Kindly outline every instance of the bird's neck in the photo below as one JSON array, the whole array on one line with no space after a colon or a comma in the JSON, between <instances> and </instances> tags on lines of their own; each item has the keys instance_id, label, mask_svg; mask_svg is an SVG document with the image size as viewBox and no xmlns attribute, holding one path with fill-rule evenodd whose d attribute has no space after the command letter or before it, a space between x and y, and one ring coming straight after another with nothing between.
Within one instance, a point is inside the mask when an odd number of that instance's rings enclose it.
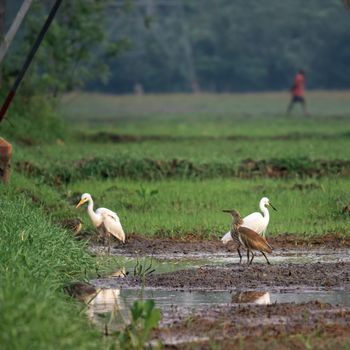
<instances>
[{"instance_id":1,"label":"bird's neck","mask_svg":"<svg viewBox=\"0 0 350 350\"><path fill-rule=\"evenodd\" d=\"M93 222L95 226L99 226L101 223L101 218L94 212L93 208L94 204L93 205L93 200L90 198L88 202L87 212L90 217L91 221Z\"/></svg>"},{"instance_id":2,"label":"bird's neck","mask_svg":"<svg viewBox=\"0 0 350 350\"><path fill-rule=\"evenodd\" d=\"M235 219L237 220L233 220L231 232L234 232L243 224L243 220L241 219Z\"/></svg>"},{"instance_id":3,"label":"bird's neck","mask_svg":"<svg viewBox=\"0 0 350 350\"><path fill-rule=\"evenodd\" d=\"M265 205L261 204L260 207L261 212L262 212L265 219L269 220L269 212Z\"/></svg>"}]
</instances>

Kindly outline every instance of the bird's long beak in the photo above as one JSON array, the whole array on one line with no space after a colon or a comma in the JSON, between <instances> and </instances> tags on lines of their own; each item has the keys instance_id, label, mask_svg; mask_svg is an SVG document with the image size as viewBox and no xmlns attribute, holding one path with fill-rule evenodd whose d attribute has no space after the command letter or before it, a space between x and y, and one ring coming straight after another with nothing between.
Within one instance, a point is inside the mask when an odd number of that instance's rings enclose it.
<instances>
[{"instance_id":1,"label":"bird's long beak","mask_svg":"<svg viewBox=\"0 0 350 350\"><path fill-rule=\"evenodd\" d=\"M81 199L77 205L76 204L76 208L79 208L83 203L84 205L85 201Z\"/></svg>"},{"instance_id":2,"label":"bird's long beak","mask_svg":"<svg viewBox=\"0 0 350 350\"><path fill-rule=\"evenodd\" d=\"M222 212L229 213L231 214L232 212L232 210L222 210Z\"/></svg>"},{"instance_id":3,"label":"bird's long beak","mask_svg":"<svg viewBox=\"0 0 350 350\"><path fill-rule=\"evenodd\" d=\"M276 211L278 210L273 206L271 202L269 202L269 204L273 210L274 209Z\"/></svg>"}]
</instances>

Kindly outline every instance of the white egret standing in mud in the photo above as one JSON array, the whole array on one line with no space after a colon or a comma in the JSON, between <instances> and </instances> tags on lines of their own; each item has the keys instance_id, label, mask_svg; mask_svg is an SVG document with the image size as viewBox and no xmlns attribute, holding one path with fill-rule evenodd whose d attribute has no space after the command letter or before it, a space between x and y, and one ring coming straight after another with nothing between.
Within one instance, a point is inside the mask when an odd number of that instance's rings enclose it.
<instances>
[{"instance_id":1,"label":"white egret standing in mud","mask_svg":"<svg viewBox=\"0 0 350 350\"><path fill-rule=\"evenodd\" d=\"M272 253L272 248L269 244L264 237L261 236L256 232L246 227L242 227L243 221L239 212L234 209L230 210L223 210L223 211L231 214L233 219L232 227L230 232L233 240L238 241L238 246L237 250L240 257L240 263L242 259L239 249L241 245L247 250L247 262L249 265L252 264L254 257L254 251L258 251L262 253L266 260L269 265L270 263L265 253ZM250 252L252 256L251 261L249 257Z\"/></svg>"},{"instance_id":2,"label":"white egret standing in mud","mask_svg":"<svg viewBox=\"0 0 350 350\"><path fill-rule=\"evenodd\" d=\"M114 212L106 208L99 208L94 211L93 208L93 201L91 195L85 192L81 197L81 201L77 204L76 208L80 207L84 203L88 202L88 206L87 211L92 222L95 227L102 231L103 237L108 239L108 252L110 252L110 235L112 235L119 240L125 243L125 234L119 219L118 215Z\"/></svg>"},{"instance_id":3,"label":"white egret standing in mud","mask_svg":"<svg viewBox=\"0 0 350 350\"><path fill-rule=\"evenodd\" d=\"M250 229L265 237L266 230L269 223L269 212L267 206L271 206L276 212L277 210L271 203L267 197L263 197L260 201L259 206L262 213L259 212L255 212L243 218L243 222L242 226ZM225 244L232 240L231 231L229 231L223 236L221 240Z\"/></svg>"}]
</instances>

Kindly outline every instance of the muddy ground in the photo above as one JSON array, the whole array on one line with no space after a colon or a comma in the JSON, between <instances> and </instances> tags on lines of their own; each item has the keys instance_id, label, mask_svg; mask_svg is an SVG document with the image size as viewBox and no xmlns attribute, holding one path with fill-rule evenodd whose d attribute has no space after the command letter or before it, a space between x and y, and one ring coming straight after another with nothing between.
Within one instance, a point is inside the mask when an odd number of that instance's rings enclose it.
<instances>
[{"instance_id":1,"label":"muddy ground","mask_svg":"<svg viewBox=\"0 0 350 350\"><path fill-rule=\"evenodd\" d=\"M122 279L116 278L108 281L100 280L102 285L106 283L110 286L141 288L142 283L147 288L190 291L201 290L205 291L216 290L232 291L232 303L207 305L189 309L180 305L175 305L163 315L163 326L154 333L155 339L162 339L166 349L290 349L347 349L350 342L350 308L340 305L332 305L315 301L299 304L293 303L257 305L256 301L267 291L290 291L321 290L325 291L336 290L350 291L350 261L346 258L350 250L350 239L335 234L326 236L303 239L290 235L282 235L268 239L277 254L287 256L295 253L326 252L328 258L338 253L339 259L307 263L303 262L275 261L268 265L261 260L250 266L233 263L212 266L208 265L184 270L159 274L154 273L145 277L144 282L131 274ZM181 241L172 239L148 238L132 235L124 246L115 245L113 253L129 256L183 257L204 254L220 254L224 255L237 254L234 245L224 247L219 240L200 241L190 236Z\"/></svg>"},{"instance_id":2,"label":"muddy ground","mask_svg":"<svg viewBox=\"0 0 350 350\"><path fill-rule=\"evenodd\" d=\"M154 237L146 237L135 234L130 234L124 245L116 243L114 246L116 254L135 256L138 255L142 256L161 255L204 253L221 253L235 252L235 248L233 244L223 245L219 239L203 240L197 238L196 235L189 235L181 240L177 239ZM323 248L334 249L350 247L350 237L346 237L336 233L320 236L302 237L291 234L283 234L273 237L268 237L268 241L275 249L286 250L293 248L310 249Z\"/></svg>"},{"instance_id":3,"label":"muddy ground","mask_svg":"<svg viewBox=\"0 0 350 350\"><path fill-rule=\"evenodd\" d=\"M170 341L165 349L337 349L348 349L350 339L349 335L350 327L350 309L323 304L316 301L303 304L293 304L252 305L254 304L214 306L201 310L196 310L193 315L177 321L170 327L162 328L156 332L155 337Z\"/></svg>"},{"instance_id":4,"label":"muddy ground","mask_svg":"<svg viewBox=\"0 0 350 350\"><path fill-rule=\"evenodd\" d=\"M350 263L338 262L340 263L321 263L300 265L283 263L274 265L260 264L254 264L250 266L234 264L233 266L221 268L219 267L202 267L198 269L190 269L168 273L151 275L146 277L145 282L146 286L151 287L160 287L172 289L184 289L188 290L203 289L223 290L227 289L286 288L304 288L308 287L325 288L345 288L350 290ZM136 278L128 282L134 285L140 282Z\"/></svg>"}]
</instances>

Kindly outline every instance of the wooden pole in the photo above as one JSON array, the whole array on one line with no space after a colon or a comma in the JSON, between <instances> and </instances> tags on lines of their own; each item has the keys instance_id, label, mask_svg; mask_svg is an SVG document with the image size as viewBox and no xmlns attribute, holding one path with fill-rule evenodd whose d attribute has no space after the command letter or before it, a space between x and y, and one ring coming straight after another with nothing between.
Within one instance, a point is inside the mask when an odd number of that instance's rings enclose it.
<instances>
[{"instance_id":1,"label":"wooden pole","mask_svg":"<svg viewBox=\"0 0 350 350\"><path fill-rule=\"evenodd\" d=\"M1 44L0 49L0 64L1 64L19 28L21 24L32 4L33 0L24 0L16 16L4 38ZM0 2L2 1L4 0L0 0Z\"/></svg>"},{"instance_id":2,"label":"wooden pole","mask_svg":"<svg viewBox=\"0 0 350 350\"><path fill-rule=\"evenodd\" d=\"M56 13L62 2L62 0L56 0L56 1L51 10L49 15L44 24L35 42L24 63L22 68L17 77L4 102L0 110L0 122L2 121L12 101L23 78L43 39L56 14Z\"/></svg>"},{"instance_id":3,"label":"wooden pole","mask_svg":"<svg viewBox=\"0 0 350 350\"><path fill-rule=\"evenodd\" d=\"M58 9L63 1L61 0L56 0L35 42L24 63L22 68L17 77L3 104L0 111L0 122L2 121L12 101L23 78L42 41L54 18ZM10 163L12 152L12 145L2 138L0 138L0 181L7 183L10 177ZM26 7L23 8L24 4L16 18L18 21L15 26L10 28L9 36L13 38L17 31L16 26L19 26L25 15L29 8L32 1L25 1ZM7 50L5 42L3 54L2 58L3 58ZM22 8L24 12L21 12Z\"/></svg>"},{"instance_id":4,"label":"wooden pole","mask_svg":"<svg viewBox=\"0 0 350 350\"><path fill-rule=\"evenodd\" d=\"M0 0L0 37L1 43L2 45L4 41L5 25L5 14L6 4L6 0ZM0 64L0 87L2 87L2 68ZM1 60L0 62L1 64Z\"/></svg>"}]
</instances>

